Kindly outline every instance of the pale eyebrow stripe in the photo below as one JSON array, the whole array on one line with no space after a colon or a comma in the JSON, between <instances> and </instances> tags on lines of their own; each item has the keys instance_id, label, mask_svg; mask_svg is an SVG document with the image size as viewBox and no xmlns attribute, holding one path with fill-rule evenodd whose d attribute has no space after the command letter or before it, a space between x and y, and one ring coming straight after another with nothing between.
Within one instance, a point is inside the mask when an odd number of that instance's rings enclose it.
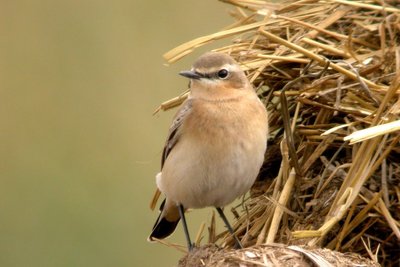
<instances>
[{"instance_id":1,"label":"pale eyebrow stripe","mask_svg":"<svg viewBox=\"0 0 400 267\"><path fill-rule=\"evenodd\" d=\"M227 69L229 71L237 70L237 65L230 64L226 64L222 66L221 69Z\"/></svg>"},{"instance_id":2,"label":"pale eyebrow stripe","mask_svg":"<svg viewBox=\"0 0 400 267\"><path fill-rule=\"evenodd\" d=\"M223 66L216 68L212 68L212 69L205 72L204 69L199 69L191 68L191 70L203 75L206 77L211 78L217 74L221 69L226 69L231 72L238 71L240 70L240 67L238 65L234 64L224 64Z\"/></svg>"},{"instance_id":3,"label":"pale eyebrow stripe","mask_svg":"<svg viewBox=\"0 0 400 267\"><path fill-rule=\"evenodd\" d=\"M237 71L241 68L239 66L235 64L236 65L232 64L224 64L224 65L218 68L216 68L212 69L209 73L214 73L214 74L221 70L221 69L225 69L231 72L233 71Z\"/></svg>"}]
</instances>

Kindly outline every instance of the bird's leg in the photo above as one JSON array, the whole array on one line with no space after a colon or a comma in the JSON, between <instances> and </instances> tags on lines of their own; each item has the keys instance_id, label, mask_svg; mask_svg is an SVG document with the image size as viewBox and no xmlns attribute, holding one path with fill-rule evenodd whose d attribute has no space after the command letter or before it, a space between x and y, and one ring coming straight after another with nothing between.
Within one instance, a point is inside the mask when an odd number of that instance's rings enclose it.
<instances>
[{"instance_id":1,"label":"bird's leg","mask_svg":"<svg viewBox=\"0 0 400 267\"><path fill-rule=\"evenodd\" d=\"M184 208L182 204L179 204L178 207L179 212L182 223L188 246L188 248L189 252L193 250L193 243L192 245L191 241L187 225L184 213Z\"/></svg>"},{"instance_id":2,"label":"bird's leg","mask_svg":"<svg viewBox=\"0 0 400 267\"><path fill-rule=\"evenodd\" d=\"M236 236L234 232L225 215L224 214L223 210L219 207L216 207L217 210L220 216L224 222L230 233L234 239L236 243L235 249L236 248L243 248L243 247L240 241L237 236Z\"/></svg>"}]
</instances>

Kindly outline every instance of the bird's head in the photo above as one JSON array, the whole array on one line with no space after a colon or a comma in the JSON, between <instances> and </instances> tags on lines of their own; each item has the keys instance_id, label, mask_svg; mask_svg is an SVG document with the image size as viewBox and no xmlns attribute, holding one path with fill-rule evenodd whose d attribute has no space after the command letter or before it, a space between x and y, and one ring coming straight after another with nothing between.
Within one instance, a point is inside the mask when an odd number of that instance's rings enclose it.
<instances>
[{"instance_id":1,"label":"bird's head","mask_svg":"<svg viewBox=\"0 0 400 267\"><path fill-rule=\"evenodd\" d=\"M218 90L223 89L245 89L249 87L249 82L243 71L234 59L227 54L215 52L208 52L199 57L194 63L191 70L181 71L179 74L191 80L191 88L205 89L212 90L214 89Z\"/></svg>"}]
</instances>

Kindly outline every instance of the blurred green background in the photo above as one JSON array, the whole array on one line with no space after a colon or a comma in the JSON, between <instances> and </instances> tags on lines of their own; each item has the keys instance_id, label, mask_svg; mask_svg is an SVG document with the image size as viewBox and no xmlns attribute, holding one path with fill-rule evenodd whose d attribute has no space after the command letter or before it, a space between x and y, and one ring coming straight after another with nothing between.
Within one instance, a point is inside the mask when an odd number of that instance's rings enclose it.
<instances>
[{"instance_id":1,"label":"blurred green background","mask_svg":"<svg viewBox=\"0 0 400 267\"><path fill-rule=\"evenodd\" d=\"M151 244L146 241L157 215L148 208L155 186L155 175L158 171L163 143L174 111L152 116L152 112L161 102L177 95L187 87L187 81L177 75L178 71L188 68L201 51L215 47L211 45L190 55L184 60L165 68L162 54L175 46L199 36L215 32L232 22L226 11L231 8L214 0L200 1L156 1L120 0L110 1L60 0L14 1L0 0L0 266L174 266L182 254L171 248L158 244ZM209 221L210 209L189 213L189 225L194 238L201 221ZM185 245L180 224L178 230L169 240Z\"/></svg>"}]
</instances>

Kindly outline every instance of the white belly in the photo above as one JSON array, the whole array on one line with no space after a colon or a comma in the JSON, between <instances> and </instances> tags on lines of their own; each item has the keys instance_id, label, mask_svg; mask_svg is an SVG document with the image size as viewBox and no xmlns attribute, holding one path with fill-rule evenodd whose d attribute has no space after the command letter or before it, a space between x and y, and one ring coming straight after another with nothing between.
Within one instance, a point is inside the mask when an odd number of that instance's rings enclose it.
<instances>
[{"instance_id":1,"label":"white belly","mask_svg":"<svg viewBox=\"0 0 400 267\"><path fill-rule=\"evenodd\" d=\"M245 140L251 136L241 136L238 141L226 136L221 140L211 140L208 142L199 142L195 140L187 139L181 140L171 152L166 161L160 177L158 177L157 182L159 188L170 200L179 204L183 204L185 208L200 208L209 206L222 207L230 203L236 198L242 195L248 191L254 182L258 174L264 158L264 154L266 147L266 139L265 133L262 133L265 137L257 136L257 142Z\"/></svg>"}]
</instances>

